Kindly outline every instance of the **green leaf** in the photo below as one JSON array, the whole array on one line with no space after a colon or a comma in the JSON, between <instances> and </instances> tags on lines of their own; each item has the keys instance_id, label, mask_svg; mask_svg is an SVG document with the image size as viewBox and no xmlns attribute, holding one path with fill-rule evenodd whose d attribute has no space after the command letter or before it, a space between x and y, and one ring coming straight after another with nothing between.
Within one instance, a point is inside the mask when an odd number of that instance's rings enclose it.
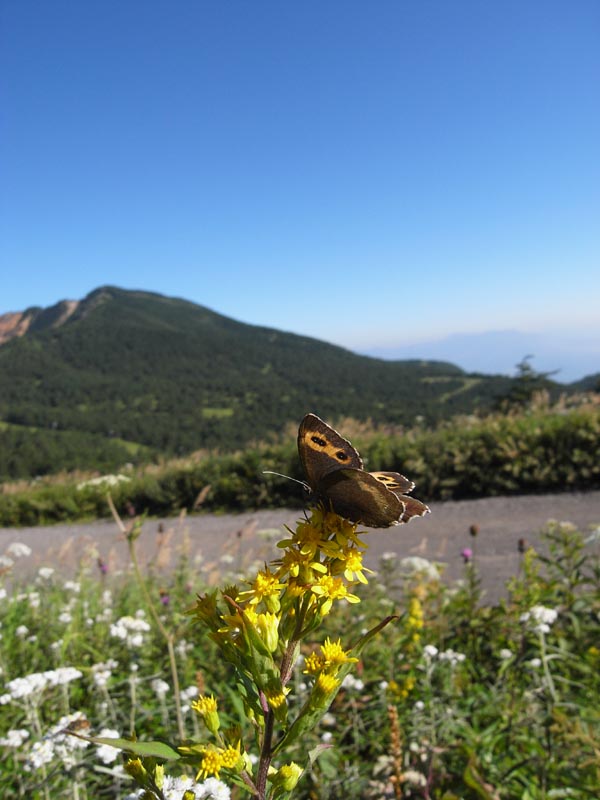
<instances>
[{"instance_id":1,"label":"green leaf","mask_svg":"<svg viewBox=\"0 0 600 800\"><path fill-rule=\"evenodd\" d=\"M181 759L180 754L169 745L160 741L146 742L134 741L122 738L92 737L87 737L71 731L65 731L72 735L97 745L106 745L111 746L129 753L143 757L151 757L169 761Z\"/></svg>"}]
</instances>

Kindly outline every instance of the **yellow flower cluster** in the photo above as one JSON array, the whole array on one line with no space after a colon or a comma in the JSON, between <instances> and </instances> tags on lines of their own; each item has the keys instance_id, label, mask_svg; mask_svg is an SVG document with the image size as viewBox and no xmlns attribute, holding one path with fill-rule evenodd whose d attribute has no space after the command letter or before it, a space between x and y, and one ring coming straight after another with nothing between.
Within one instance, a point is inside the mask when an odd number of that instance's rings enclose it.
<instances>
[{"instance_id":1,"label":"yellow flower cluster","mask_svg":"<svg viewBox=\"0 0 600 800\"><path fill-rule=\"evenodd\" d=\"M221 747L212 745L192 745L188 747L183 746L178 749L184 754L192 754L200 757L200 765L196 776L196 780L205 779L210 776L214 776L218 778L221 770L225 769L237 771L241 770L244 766L244 759L241 753L239 742L236 747L230 746Z\"/></svg>"},{"instance_id":2,"label":"yellow flower cluster","mask_svg":"<svg viewBox=\"0 0 600 800\"><path fill-rule=\"evenodd\" d=\"M411 641L417 643L420 639L420 632L424 625L424 614L422 605L420 601L417 597L413 597L409 600L408 607L408 612L405 621L406 627L410 635Z\"/></svg>"}]
</instances>

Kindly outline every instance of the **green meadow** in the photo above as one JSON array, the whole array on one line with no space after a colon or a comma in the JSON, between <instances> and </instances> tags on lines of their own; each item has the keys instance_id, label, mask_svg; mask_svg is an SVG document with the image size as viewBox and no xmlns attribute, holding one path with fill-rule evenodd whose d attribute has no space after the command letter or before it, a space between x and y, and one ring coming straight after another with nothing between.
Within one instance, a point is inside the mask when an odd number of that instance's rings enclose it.
<instances>
[{"instance_id":1,"label":"green meadow","mask_svg":"<svg viewBox=\"0 0 600 800\"><path fill-rule=\"evenodd\" d=\"M538 551L522 547L519 566L498 603L487 603L479 576L477 527L465 534L460 581L444 580L444 565L387 552L374 573L361 564L368 542L351 523L317 510L274 542L270 563L236 565L224 553L218 567L193 560L182 549L175 569L161 570L159 558L142 573L136 556L146 514L298 505L301 490L293 482L262 473L269 468L300 479L293 436L287 444L261 445L227 457L202 454L114 475L67 473L43 481L6 484L0 497L0 520L5 527L114 514L116 529L129 543L129 560L112 573L101 559L86 557L70 575L44 564L29 580L17 580L14 564L36 556L16 539L0 558L0 708L0 793L1 797L148 800L236 799L421 798L428 800L586 800L600 793L600 528L580 531L568 522L548 522ZM419 499L430 500L596 488L599 476L600 416L595 396L575 402L537 403L510 413L458 418L435 427L395 431L349 421L342 430L358 447L369 468L399 469L417 482Z\"/></svg>"}]
</instances>

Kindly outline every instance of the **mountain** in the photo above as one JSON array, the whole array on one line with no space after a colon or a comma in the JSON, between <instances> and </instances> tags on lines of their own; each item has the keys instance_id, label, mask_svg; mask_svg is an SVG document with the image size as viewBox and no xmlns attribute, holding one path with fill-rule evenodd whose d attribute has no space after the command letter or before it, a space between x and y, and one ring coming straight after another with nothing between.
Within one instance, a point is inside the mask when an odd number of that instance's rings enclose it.
<instances>
[{"instance_id":1,"label":"mountain","mask_svg":"<svg viewBox=\"0 0 600 800\"><path fill-rule=\"evenodd\" d=\"M81 301L64 301L48 309L32 309L0 318L5 343L0 346L0 440L5 462L0 463L0 476L50 471L57 468L116 463L156 454L185 454L200 448L239 449L252 441L267 440L280 432L291 421L298 422L307 411L313 411L332 422L345 415L387 424L413 424L417 416L431 423L458 413L488 408L513 385L508 377L468 374L452 364L439 361L388 361L361 355L312 338L242 323L185 300L106 286L93 291Z\"/></svg>"},{"instance_id":2,"label":"mountain","mask_svg":"<svg viewBox=\"0 0 600 800\"><path fill-rule=\"evenodd\" d=\"M555 381L568 384L597 371L600 367L600 336L591 332L527 332L512 330L501 330L466 334L453 334L444 338L394 347L373 348L368 351L370 355L390 359L412 358L417 357L450 361L471 372L491 372L514 375L516 365L527 355L531 354L533 364L538 371L552 373Z\"/></svg>"}]
</instances>

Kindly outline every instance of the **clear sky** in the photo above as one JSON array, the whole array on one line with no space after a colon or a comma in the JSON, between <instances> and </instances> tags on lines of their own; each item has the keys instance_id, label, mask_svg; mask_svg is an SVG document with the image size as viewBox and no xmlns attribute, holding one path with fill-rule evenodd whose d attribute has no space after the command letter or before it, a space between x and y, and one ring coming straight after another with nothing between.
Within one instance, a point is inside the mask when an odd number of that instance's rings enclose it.
<instances>
[{"instance_id":1,"label":"clear sky","mask_svg":"<svg viewBox=\"0 0 600 800\"><path fill-rule=\"evenodd\" d=\"M363 351L455 334L504 329L559 332L577 330L600 340L600 4L595 0L389 0L365 1L163 0L3 0L0 12L0 313L80 297L101 284L146 289L189 299L241 320L310 335Z\"/></svg>"}]
</instances>

